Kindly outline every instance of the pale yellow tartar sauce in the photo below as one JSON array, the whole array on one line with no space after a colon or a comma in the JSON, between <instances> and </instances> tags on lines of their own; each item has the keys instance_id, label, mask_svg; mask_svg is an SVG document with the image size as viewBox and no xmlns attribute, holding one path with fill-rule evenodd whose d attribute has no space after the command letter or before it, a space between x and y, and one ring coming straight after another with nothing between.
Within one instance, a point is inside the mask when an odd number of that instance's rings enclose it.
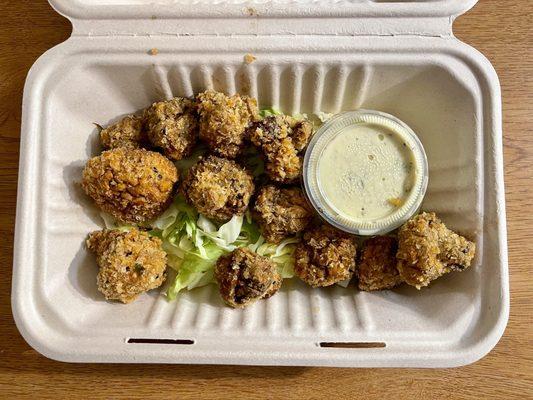
<instances>
[{"instance_id":1,"label":"pale yellow tartar sauce","mask_svg":"<svg viewBox=\"0 0 533 400\"><path fill-rule=\"evenodd\" d=\"M320 189L330 206L345 217L365 221L380 219L388 216L404 203L411 191L416 178L416 171L413 152L401 137L386 127L374 124L359 124L346 127L335 136L324 148L319 160L317 169Z\"/></svg>"}]
</instances>

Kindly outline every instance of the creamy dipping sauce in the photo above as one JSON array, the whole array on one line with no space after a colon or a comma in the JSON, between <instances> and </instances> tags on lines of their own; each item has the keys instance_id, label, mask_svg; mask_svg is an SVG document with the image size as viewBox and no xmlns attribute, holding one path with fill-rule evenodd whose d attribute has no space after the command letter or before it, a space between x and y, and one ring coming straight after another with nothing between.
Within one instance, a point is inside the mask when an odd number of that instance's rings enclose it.
<instances>
[{"instance_id":1,"label":"creamy dipping sauce","mask_svg":"<svg viewBox=\"0 0 533 400\"><path fill-rule=\"evenodd\" d=\"M327 144L323 150L318 163L318 176L320 188L327 202L338 212L349 218L365 221L383 218L389 215L405 202L411 191L416 177L413 152L401 137L386 127L374 124L360 124L346 127L341 131Z\"/></svg>"},{"instance_id":2,"label":"creamy dipping sauce","mask_svg":"<svg viewBox=\"0 0 533 400\"><path fill-rule=\"evenodd\" d=\"M360 235L374 235L387 233L400 226L418 211L424 197L428 180L428 166L424 149L416 134L404 123L395 117L378 111L361 110L338 114L330 119L319 129L310 142L304 158L303 175L304 188L310 202L324 219L331 224L348 232Z\"/></svg>"}]
</instances>

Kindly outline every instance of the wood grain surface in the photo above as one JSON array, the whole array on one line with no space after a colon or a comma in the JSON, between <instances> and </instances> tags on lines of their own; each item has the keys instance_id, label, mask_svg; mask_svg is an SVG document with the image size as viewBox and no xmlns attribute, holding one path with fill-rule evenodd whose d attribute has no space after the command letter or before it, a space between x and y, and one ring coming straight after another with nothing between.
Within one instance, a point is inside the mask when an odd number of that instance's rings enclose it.
<instances>
[{"instance_id":1,"label":"wood grain surface","mask_svg":"<svg viewBox=\"0 0 533 400\"><path fill-rule=\"evenodd\" d=\"M458 37L483 52L493 63L499 75L503 88L505 173L508 218L511 296L511 314L507 329L501 341L489 355L477 363L463 368L439 370L298 368L158 365L84 365L60 363L44 358L29 347L18 333L12 318L10 301L13 236L14 231L22 93L24 80L30 66L44 51L67 39L70 34L70 24L51 9L45 0L1 0L0 5L0 337L0 398L26 398L41 399L80 398L108 399L115 398L214 398L219 399L266 398L397 399L533 399L533 307L532 296L533 242L531 235L533 220L533 84L532 26L533 0L481 0L475 8L455 22L455 32Z\"/></svg>"}]
</instances>

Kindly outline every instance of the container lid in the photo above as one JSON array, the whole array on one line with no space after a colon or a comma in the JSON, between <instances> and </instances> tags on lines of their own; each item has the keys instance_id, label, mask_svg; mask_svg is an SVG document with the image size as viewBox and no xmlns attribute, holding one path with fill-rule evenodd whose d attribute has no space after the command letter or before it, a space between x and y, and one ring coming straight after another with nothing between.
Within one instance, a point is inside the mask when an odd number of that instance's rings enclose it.
<instances>
[{"instance_id":1,"label":"container lid","mask_svg":"<svg viewBox=\"0 0 533 400\"><path fill-rule=\"evenodd\" d=\"M144 34L218 34L222 35L247 34L342 34L346 35L365 34L423 34L440 35L439 31L446 27L451 34L451 23L454 18L474 6L477 0L417 0L405 1L361 0L335 0L327 1L305 0L245 1L233 0L56 0L48 0L57 11L71 20L74 25L74 32L78 34L108 34L121 33ZM389 27L379 20L399 20L403 23ZM210 24L200 23L202 19L210 19ZM441 24L436 24L435 19L442 19ZM172 24L168 21L180 21L180 24ZM150 23L139 23L140 19ZM113 20L113 24L105 23Z\"/></svg>"}]
</instances>

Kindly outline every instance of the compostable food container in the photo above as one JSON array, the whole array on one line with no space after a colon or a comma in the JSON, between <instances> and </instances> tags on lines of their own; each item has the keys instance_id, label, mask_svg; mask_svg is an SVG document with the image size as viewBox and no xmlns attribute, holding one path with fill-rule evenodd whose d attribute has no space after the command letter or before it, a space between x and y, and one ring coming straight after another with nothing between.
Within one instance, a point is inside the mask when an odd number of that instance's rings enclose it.
<instances>
[{"instance_id":1,"label":"compostable food container","mask_svg":"<svg viewBox=\"0 0 533 400\"><path fill-rule=\"evenodd\" d=\"M490 351L504 332L509 310L509 296L502 159L501 100L498 79L489 62L479 52L456 39L452 33L453 19L474 5L476 0L350 1L240 1L49 0L54 8L73 22L72 37L44 54L31 69L24 92L12 297L13 312L19 330L31 346L49 358L75 362L193 363L375 367L446 367L472 363ZM422 291L409 287L375 293L359 292L353 286L312 289L295 279L286 281L280 293L241 311L223 306L214 285L183 293L172 303L155 291L126 306L103 301L95 286L96 263L83 244L88 232L102 228L98 212L78 186L85 161L99 151L94 123L106 124L159 100L181 95L189 96L206 88L254 95L262 106L278 108L287 113L339 112L344 110L371 109L395 115L416 131L427 153L430 179L422 209L435 211L449 227L477 241L477 254L472 267L462 273L449 274Z\"/></svg>"}]
</instances>

